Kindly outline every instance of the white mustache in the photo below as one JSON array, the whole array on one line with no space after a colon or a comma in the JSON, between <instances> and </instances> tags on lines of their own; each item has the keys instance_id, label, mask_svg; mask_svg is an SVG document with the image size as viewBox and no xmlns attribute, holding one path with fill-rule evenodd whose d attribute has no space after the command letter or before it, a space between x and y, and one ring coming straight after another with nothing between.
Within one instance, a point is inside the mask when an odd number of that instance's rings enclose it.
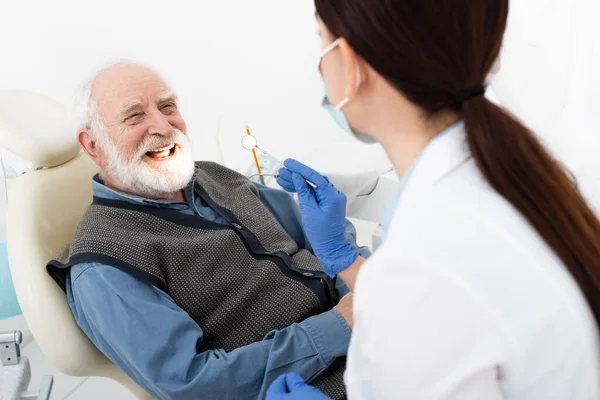
<instances>
[{"instance_id":1,"label":"white mustache","mask_svg":"<svg viewBox=\"0 0 600 400\"><path fill-rule=\"evenodd\" d=\"M174 129L171 135L167 137L163 136L152 135L147 137L139 143L135 153L135 159L139 159L148 152L157 149L162 148L171 144L175 144L182 148L186 146L188 142L187 138L179 129Z\"/></svg>"}]
</instances>

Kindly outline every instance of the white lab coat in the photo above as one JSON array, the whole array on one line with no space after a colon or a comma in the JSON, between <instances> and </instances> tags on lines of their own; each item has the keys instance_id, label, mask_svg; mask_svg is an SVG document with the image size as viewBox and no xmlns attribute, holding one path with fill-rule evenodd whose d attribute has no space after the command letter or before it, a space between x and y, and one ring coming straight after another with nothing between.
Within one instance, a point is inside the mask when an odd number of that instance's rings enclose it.
<instances>
[{"instance_id":1,"label":"white lab coat","mask_svg":"<svg viewBox=\"0 0 600 400\"><path fill-rule=\"evenodd\" d=\"M600 398L600 360L598 331L592 313L577 285L560 260L522 216L503 198L492 189L478 170L465 142L464 124L460 124L427 146L400 199L385 242L360 271L354 291L354 331L349 350L346 380L349 399L466 400L595 400Z\"/></svg>"}]
</instances>

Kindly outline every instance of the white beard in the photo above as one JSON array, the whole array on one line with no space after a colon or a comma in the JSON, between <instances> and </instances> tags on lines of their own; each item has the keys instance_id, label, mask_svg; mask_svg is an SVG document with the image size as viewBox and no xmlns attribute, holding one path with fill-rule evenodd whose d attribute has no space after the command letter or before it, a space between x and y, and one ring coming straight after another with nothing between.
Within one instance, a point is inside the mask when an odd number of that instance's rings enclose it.
<instances>
[{"instance_id":1,"label":"white beard","mask_svg":"<svg viewBox=\"0 0 600 400\"><path fill-rule=\"evenodd\" d=\"M194 171L194 164L190 138L175 128L172 137L167 139L158 137L142 142L133 156L130 160L126 160L113 143L106 137L98 138L101 146L104 151L109 164L104 169L104 176L109 176L118 186L119 190L149 198L176 192L186 187L192 178ZM162 145L173 142L179 146L178 153L167 160L161 162L159 168L151 166L143 160L146 152L161 146L151 142L163 141Z\"/></svg>"}]
</instances>

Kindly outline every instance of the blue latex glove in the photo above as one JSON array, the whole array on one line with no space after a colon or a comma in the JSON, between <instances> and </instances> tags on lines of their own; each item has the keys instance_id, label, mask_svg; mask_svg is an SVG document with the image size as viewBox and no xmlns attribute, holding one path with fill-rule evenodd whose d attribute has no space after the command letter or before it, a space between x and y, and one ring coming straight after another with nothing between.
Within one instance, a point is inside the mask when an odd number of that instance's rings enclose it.
<instances>
[{"instance_id":1,"label":"blue latex glove","mask_svg":"<svg viewBox=\"0 0 600 400\"><path fill-rule=\"evenodd\" d=\"M285 167L279 170L278 184L286 191L297 193L300 203L300 208L304 230L314 252L326 273L332 278L348 267L358 258L359 254L346 239L345 231L346 227L346 196L334 187L327 178L296 160L289 159L284 162ZM310 187L307 181L312 182L317 188Z\"/></svg>"},{"instance_id":2,"label":"blue latex glove","mask_svg":"<svg viewBox=\"0 0 600 400\"><path fill-rule=\"evenodd\" d=\"M266 400L331 400L330 398L321 392L318 388L307 385L301 377L295 373L287 373L289 374L279 376L270 386L266 394Z\"/></svg>"}]
</instances>

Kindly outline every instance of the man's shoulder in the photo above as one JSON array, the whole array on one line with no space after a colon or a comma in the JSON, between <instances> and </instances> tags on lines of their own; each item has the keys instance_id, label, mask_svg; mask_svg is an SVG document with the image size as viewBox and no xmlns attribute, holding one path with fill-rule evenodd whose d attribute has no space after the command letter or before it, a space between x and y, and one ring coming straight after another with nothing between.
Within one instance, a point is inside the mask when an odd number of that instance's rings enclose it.
<instances>
[{"instance_id":1,"label":"man's shoulder","mask_svg":"<svg viewBox=\"0 0 600 400\"><path fill-rule=\"evenodd\" d=\"M211 171L213 170L218 171L222 171L234 174L241 175L240 173L222 164L212 161L195 161L195 166L199 169L203 171Z\"/></svg>"},{"instance_id":2,"label":"man's shoulder","mask_svg":"<svg viewBox=\"0 0 600 400\"><path fill-rule=\"evenodd\" d=\"M236 188L249 188L258 196L258 190L252 181L243 174L232 169L212 161L197 161L195 164L196 168L199 172L196 178L196 182L206 189L221 190L232 190Z\"/></svg>"}]
</instances>

